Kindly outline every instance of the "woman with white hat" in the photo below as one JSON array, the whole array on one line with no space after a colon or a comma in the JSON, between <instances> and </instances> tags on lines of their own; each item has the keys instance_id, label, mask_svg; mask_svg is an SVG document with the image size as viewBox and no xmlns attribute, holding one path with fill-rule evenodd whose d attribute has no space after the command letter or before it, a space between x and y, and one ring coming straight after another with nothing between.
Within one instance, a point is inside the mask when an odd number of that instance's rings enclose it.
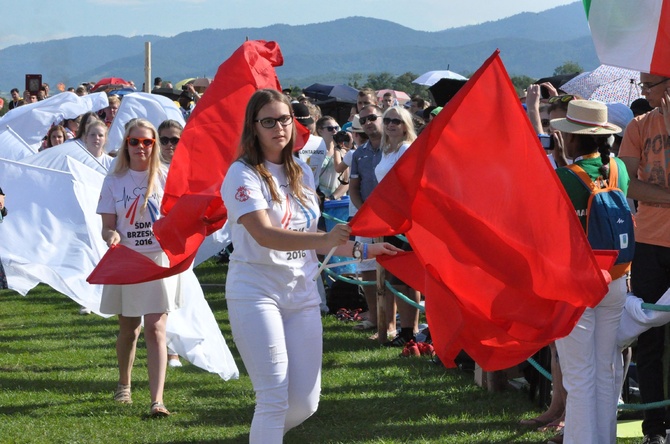
<instances>
[{"instance_id":1,"label":"woman with white hat","mask_svg":"<svg viewBox=\"0 0 670 444\"><path fill-rule=\"evenodd\" d=\"M608 292L596 307L586 309L573 330L568 336L556 341L563 377L563 382L568 393L563 440L554 438L551 442L606 444L616 442L616 410L623 372L622 355L616 344L616 335L626 296L625 273L630 266L630 262L613 266L610 272L612 278ZM610 157L609 135L621 132L620 127L609 122L606 104L584 100L571 100L565 118L551 120L551 126L560 132L555 136L558 144L562 146L567 156L593 180L615 180L615 168L618 175L618 187L626 194L630 180L623 162L619 159ZM573 204L583 226L586 231L587 208L591 192L569 166L556 169L559 178Z\"/></svg>"}]
</instances>

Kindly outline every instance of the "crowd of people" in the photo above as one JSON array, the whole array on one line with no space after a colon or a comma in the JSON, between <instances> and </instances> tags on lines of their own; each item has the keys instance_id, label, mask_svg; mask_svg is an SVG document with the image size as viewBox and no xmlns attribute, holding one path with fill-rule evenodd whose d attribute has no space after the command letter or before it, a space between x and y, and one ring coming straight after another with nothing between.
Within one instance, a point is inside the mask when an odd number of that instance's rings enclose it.
<instances>
[{"instance_id":1,"label":"crowd of people","mask_svg":"<svg viewBox=\"0 0 670 444\"><path fill-rule=\"evenodd\" d=\"M310 98L264 88L253 94L246 107L237 160L230 166L220 191L227 209L233 245L226 285L227 306L234 338L256 393L256 407L249 436L252 443L280 443L288 430L300 424L316 411L320 393L322 334L320 313L327 310L323 281L318 277L318 256L330 253L359 259L356 273L363 281L375 280L375 257L411 250L411 245L392 236L379 243L367 238L351 238L348 224L338 223L329 231L319 231L324 202L348 198L351 218L441 109L419 95L402 104L391 92L379 97L374 89L362 88L346 122L324 114ZM548 409L537 417L522 420L520 424L558 432L549 443L611 443L616 441L616 414L624 377L626 352L618 349L615 338L628 292L655 303L670 286L670 230L666 229L670 208L668 161L664 148L670 144L670 78L642 73L640 85L644 97L631 105L599 103L564 93L550 84L530 85L523 100L531 123L540 139L548 140L545 153L573 205L586 234L591 235L587 218L592 190L587 183L611 184L628 196L624 217L636 215L635 242L622 248L634 249L634 257L609 269L609 291L597 306L586 309L571 334L551 344L553 395ZM102 237L108 246L124 245L165 266L167 259L153 235L153 223L159 218L163 189L184 126L170 119L156 127L143 118L128 121L120 147L106 147L108 132L123 99L111 94L107 108L53 124L39 149L46 150L75 138L108 173L104 181L97 210L102 220ZM104 286L101 312L118 315L119 333L116 344L119 374L114 401L132 403L131 374L143 318L146 342L152 417L169 416L163 397L167 363L180 361L167 347L165 326L169 313L181 308L180 275L140 284ZM387 274L387 279L416 305L388 294L384 301L386 347L403 347L419 334L419 304L423 296L398 278ZM662 361L665 335L662 328L653 328L639 336L636 359L642 401L646 403L665 400ZM663 444L670 421L664 408L646 409L643 423L644 443ZM378 329L378 299L372 286L363 287L368 309L353 329L363 331ZM177 100L185 121L189 118L201 95L190 85ZM48 83L38 93L21 96L16 88L11 91L10 109L50 97ZM293 150L300 126L310 134L301 150ZM4 194L0 188L0 223L7 214ZM92 85L82 85L67 93L86 94ZM8 287L0 261L0 288ZM542 99L541 87L550 93L548 99ZM163 87L161 78L156 78L155 89Z\"/></svg>"}]
</instances>

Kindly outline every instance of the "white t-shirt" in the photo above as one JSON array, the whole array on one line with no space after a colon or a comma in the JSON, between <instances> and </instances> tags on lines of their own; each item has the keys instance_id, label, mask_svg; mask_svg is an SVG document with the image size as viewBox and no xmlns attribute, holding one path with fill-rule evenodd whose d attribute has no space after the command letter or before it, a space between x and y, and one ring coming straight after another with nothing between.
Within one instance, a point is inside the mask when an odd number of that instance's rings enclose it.
<instances>
[{"instance_id":1,"label":"white t-shirt","mask_svg":"<svg viewBox=\"0 0 670 444\"><path fill-rule=\"evenodd\" d=\"M382 157L379 163L375 168L375 175L379 183L385 176L395 164L398 160L407 150L411 145L407 143L403 143L396 152L389 153L383 152Z\"/></svg>"},{"instance_id":2,"label":"white t-shirt","mask_svg":"<svg viewBox=\"0 0 670 444\"><path fill-rule=\"evenodd\" d=\"M116 228L121 238L121 244L141 253L157 252L162 250L160 245L153 235L153 224L160 216L159 210L165 184L165 171L161 170L146 208L142 209L147 188L148 171L134 171L129 169L124 175L120 176L112 174L106 176L104 180L97 209L97 214L117 214L117 220Z\"/></svg>"},{"instance_id":3,"label":"white t-shirt","mask_svg":"<svg viewBox=\"0 0 670 444\"><path fill-rule=\"evenodd\" d=\"M314 278L318 269L316 252L312 250L279 251L261 247L238 220L241 216L259 210L266 210L273 226L289 230L316 232L320 212L311 169L303 162L297 159L298 164L304 169L303 182L308 205L303 205L292 196L282 166L268 162L264 164L273 177L276 188L283 200L279 203L272 201L269 189L254 169L240 161L234 162L226 174L221 190L221 194L227 210L234 250L230 258L229 269L226 282L226 297L232 299L249 299L258 300L270 297L286 308L297 308L320 304L320 299Z\"/></svg>"},{"instance_id":4,"label":"white t-shirt","mask_svg":"<svg viewBox=\"0 0 670 444\"><path fill-rule=\"evenodd\" d=\"M321 137L311 134L305 146L298 152L298 157L309 166L313 174L314 183L318 183L321 172L322 165L325 159L327 150L325 142Z\"/></svg>"},{"instance_id":5,"label":"white t-shirt","mask_svg":"<svg viewBox=\"0 0 670 444\"><path fill-rule=\"evenodd\" d=\"M352 162L353 156L355 149L349 149L342 158L342 162L348 166L349 167L350 167ZM350 199L349 206L349 217L353 217L359 209L354 205L352 201Z\"/></svg>"},{"instance_id":6,"label":"white t-shirt","mask_svg":"<svg viewBox=\"0 0 670 444\"><path fill-rule=\"evenodd\" d=\"M108 154L104 153L99 157L95 159L108 171L110 171L113 163L115 159Z\"/></svg>"}]
</instances>

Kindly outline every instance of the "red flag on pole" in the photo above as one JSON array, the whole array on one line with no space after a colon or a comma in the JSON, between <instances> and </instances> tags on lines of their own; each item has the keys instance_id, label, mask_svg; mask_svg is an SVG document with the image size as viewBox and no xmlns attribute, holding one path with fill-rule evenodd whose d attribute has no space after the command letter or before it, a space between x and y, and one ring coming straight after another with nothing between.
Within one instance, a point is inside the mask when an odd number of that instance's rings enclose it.
<instances>
[{"instance_id":1,"label":"red flag on pole","mask_svg":"<svg viewBox=\"0 0 670 444\"><path fill-rule=\"evenodd\" d=\"M550 342L569 333L586 307L597 305L607 291L607 285L569 199L547 159L519 101L513 86L496 51L427 127L369 197L351 222L353 234L369 237L405 233L415 254L379 259L382 264L404 281L425 292L427 317L436 351L445 364L450 364L462 348L486 371L506 368L519 363Z\"/></svg>"},{"instance_id":2,"label":"red flag on pole","mask_svg":"<svg viewBox=\"0 0 670 444\"><path fill-rule=\"evenodd\" d=\"M145 257L133 251L119 248L110 249L87 280L95 284L125 284L143 282L177 274L191 264L199 247L206 236L222 227L227 214L220 195L220 188L225 174L238 153L238 148L247 102L256 90L264 88L281 89L274 67L283 65L283 57L277 42L255 41L246 41L219 68L213 81L193 111L185 128L171 164L160 212L166 215L154 224L154 233L170 260L170 267L166 268L147 262ZM133 272L129 274L115 265L124 260Z\"/></svg>"}]
</instances>

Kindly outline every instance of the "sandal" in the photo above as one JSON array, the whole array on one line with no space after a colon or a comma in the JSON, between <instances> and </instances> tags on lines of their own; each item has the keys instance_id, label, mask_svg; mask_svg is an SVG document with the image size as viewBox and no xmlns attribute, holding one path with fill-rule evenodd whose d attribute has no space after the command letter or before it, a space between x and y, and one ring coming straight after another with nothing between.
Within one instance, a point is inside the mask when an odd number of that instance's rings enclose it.
<instances>
[{"instance_id":1,"label":"sandal","mask_svg":"<svg viewBox=\"0 0 670 444\"><path fill-rule=\"evenodd\" d=\"M127 404L132 404L131 391L131 385L126 385L118 384L113 398L117 402Z\"/></svg>"},{"instance_id":2,"label":"sandal","mask_svg":"<svg viewBox=\"0 0 670 444\"><path fill-rule=\"evenodd\" d=\"M150 411L150 416L153 418L161 418L165 417L170 416L170 413L166 408L162 402L154 402L151 404Z\"/></svg>"}]
</instances>

